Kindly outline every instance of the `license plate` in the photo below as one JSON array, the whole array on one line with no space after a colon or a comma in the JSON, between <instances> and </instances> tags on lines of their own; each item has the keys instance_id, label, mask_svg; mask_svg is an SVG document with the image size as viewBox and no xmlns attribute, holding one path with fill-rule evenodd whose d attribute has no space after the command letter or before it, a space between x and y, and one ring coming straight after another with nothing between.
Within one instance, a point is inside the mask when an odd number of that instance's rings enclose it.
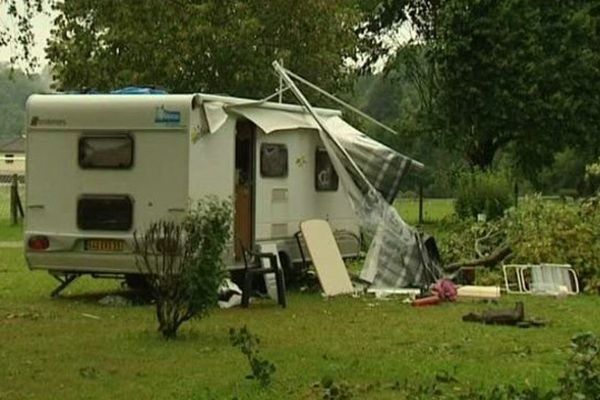
<instances>
[{"instance_id":1,"label":"license plate","mask_svg":"<svg viewBox=\"0 0 600 400\"><path fill-rule=\"evenodd\" d=\"M110 252L119 252L123 251L124 244L122 240L101 239L91 239L89 240L85 240L84 245L84 249L87 251Z\"/></svg>"}]
</instances>

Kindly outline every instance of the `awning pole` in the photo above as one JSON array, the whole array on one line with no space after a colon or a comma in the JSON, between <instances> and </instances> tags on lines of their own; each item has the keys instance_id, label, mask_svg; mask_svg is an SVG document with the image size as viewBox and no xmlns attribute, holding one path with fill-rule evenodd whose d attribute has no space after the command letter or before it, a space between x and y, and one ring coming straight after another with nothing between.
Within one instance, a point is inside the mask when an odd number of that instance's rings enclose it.
<instances>
[{"instance_id":1,"label":"awning pole","mask_svg":"<svg viewBox=\"0 0 600 400\"><path fill-rule=\"evenodd\" d=\"M376 190L350 156L344 147L343 147L329 130L329 129L315 111L304 95L289 76L286 70L275 60L272 64L275 70L283 80L299 101L307 110L309 112L323 132L325 132L338 149L346 158L352 167L366 186L369 191L375 192Z\"/></svg>"},{"instance_id":2,"label":"awning pole","mask_svg":"<svg viewBox=\"0 0 600 400\"><path fill-rule=\"evenodd\" d=\"M281 67L288 75L292 77L325 96L334 101L353 112L359 115L380 127L395 135L399 135L400 134L391 128L365 113L340 99L303 78L292 72L282 67ZM426 166L417 160L411 159L411 163L417 168L422 169Z\"/></svg>"},{"instance_id":3,"label":"awning pole","mask_svg":"<svg viewBox=\"0 0 600 400\"><path fill-rule=\"evenodd\" d=\"M252 106L257 105L261 105L277 96L281 97L283 93L290 89L290 88L286 86L279 89L279 90L272 94L262 99L258 100L249 101L244 103L234 104L227 104L223 105L223 109L238 108Z\"/></svg>"}]
</instances>

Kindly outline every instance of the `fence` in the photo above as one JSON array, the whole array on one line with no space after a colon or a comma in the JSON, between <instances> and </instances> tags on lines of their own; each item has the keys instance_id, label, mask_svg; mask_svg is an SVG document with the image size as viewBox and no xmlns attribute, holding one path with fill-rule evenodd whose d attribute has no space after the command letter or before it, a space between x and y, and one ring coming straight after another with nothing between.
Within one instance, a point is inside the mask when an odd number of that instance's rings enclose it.
<instances>
[{"instance_id":1,"label":"fence","mask_svg":"<svg viewBox=\"0 0 600 400\"><path fill-rule=\"evenodd\" d=\"M22 222L24 214L24 206L23 208L25 191L23 176L19 176L15 175L11 176L5 175L0 175L0 226L15 225Z\"/></svg>"}]
</instances>

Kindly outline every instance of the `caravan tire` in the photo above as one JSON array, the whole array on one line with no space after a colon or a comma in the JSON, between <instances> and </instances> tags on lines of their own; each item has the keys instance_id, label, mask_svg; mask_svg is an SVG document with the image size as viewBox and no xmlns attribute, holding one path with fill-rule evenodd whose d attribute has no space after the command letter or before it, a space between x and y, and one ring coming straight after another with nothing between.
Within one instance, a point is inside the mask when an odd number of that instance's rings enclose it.
<instances>
[{"instance_id":1,"label":"caravan tire","mask_svg":"<svg viewBox=\"0 0 600 400\"><path fill-rule=\"evenodd\" d=\"M126 274L125 277L125 282L130 289L135 290L144 291L148 289L148 287L145 278L142 274Z\"/></svg>"}]
</instances>

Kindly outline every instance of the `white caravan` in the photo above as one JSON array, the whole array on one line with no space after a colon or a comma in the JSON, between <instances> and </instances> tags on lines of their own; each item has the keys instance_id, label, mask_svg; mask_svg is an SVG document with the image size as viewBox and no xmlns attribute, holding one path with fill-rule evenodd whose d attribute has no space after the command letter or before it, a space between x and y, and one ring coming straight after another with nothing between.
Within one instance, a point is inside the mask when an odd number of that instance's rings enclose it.
<instances>
[{"instance_id":1,"label":"white caravan","mask_svg":"<svg viewBox=\"0 0 600 400\"><path fill-rule=\"evenodd\" d=\"M82 274L105 275L132 275L138 273L133 252L133 232L144 230L151 222L159 219L183 217L193 201L209 194L232 199L235 213L234 238L227 261L230 266L240 266L240 243L249 248L262 243L276 243L284 264L299 261L300 256L294 236L301 221L313 218L329 220L343 256L356 256L360 247L358 224L343 187L320 141L315 121L299 106L201 94L179 95L62 95L32 95L27 102L27 138L25 252L29 268L47 270L56 277L71 280ZM336 110L317 109L319 116L345 125Z\"/></svg>"}]
</instances>

